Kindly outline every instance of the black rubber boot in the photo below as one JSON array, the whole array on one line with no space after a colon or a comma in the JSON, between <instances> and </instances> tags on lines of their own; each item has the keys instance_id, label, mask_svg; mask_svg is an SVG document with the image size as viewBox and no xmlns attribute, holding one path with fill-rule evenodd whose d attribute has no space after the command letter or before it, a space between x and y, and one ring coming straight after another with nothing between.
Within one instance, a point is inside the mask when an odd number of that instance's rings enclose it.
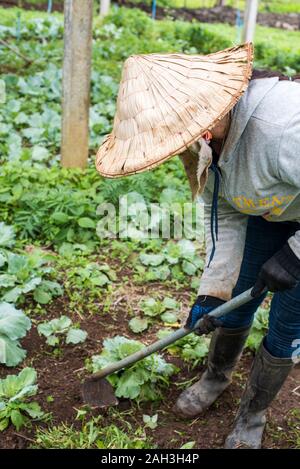
<instances>
[{"instance_id":1,"label":"black rubber boot","mask_svg":"<svg viewBox=\"0 0 300 469\"><path fill-rule=\"evenodd\" d=\"M266 410L279 391L293 366L293 363L291 359L273 357L265 348L262 342L258 351L253 364L247 386L241 400L240 408L235 421L235 426L233 431L227 438L225 444L225 448L230 449L245 448L256 449L260 449L264 429L266 422Z\"/></svg>"},{"instance_id":2,"label":"black rubber boot","mask_svg":"<svg viewBox=\"0 0 300 469\"><path fill-rule=\"evenodd\" d=\"M203 374L200 380L182 393L179 397L173 409L174 413L179 416L185 418L194 418L207 409L221 394L230 384L233 371L241 355L244 345L249 333L250 327L234 329L221 328L215 329L210 345L207 369Z\"/></svg>"}]
</instances>

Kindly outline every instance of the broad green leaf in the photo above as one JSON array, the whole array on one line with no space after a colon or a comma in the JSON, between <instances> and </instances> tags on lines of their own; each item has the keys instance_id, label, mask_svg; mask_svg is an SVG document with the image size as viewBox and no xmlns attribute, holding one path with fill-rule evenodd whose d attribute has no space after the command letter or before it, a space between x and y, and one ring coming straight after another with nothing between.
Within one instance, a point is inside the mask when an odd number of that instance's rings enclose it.
<instances>
[{"instance_id":1,"label":"broad green leaf","mask_svg":"<svg viewBox=\"0 0 300 469\"><path fill-rule=\"evenodd\" d=\"M150 265L153 266L157 266L161 264L164 260L165 256L161 254L149 254L142 253L139 257L142 264L146 265L146 266Z\"/></svg>"},{"instance_id":2,"label":"broad green leaf","mask_svg":"<svg viewBox=\"0 0 300 469\"><path fill-rule=\"evenodd\" d=\"M45 335L43 336L48 337L53 333L53 329L50 323L51 322L47 322L39 324L37 328L38 332L41 335Z\"/></svg>"},{"instance_id":3,"label":"broad green leaf","mask_svg":"<svg viewBox=\"0 0 300 469\"><path fill-rule=\"evenodd\" d=\"M37 392L36 382L37 376L35 369L27 367L22 370L18 375L9 375L5 378L0 380L0 398L8 398L12 402L18 398L18 394L21 397L27 396L31 396Z\"/></svg>"},{"instance_id":4,"label":"broad green leaf","mask_svg":"<svg viewBox=\"0 0 300 469\"><path fill-rule=\"evenodd\" d=\"M26 272L28 276L28 270L30 269L29 262L29 258L23 255L21 255L13 253L9 253L8 256L8 273L12 274L16 274L17 277L20 278L20 273Z\"/></svg>"},{"instance_id":5,"label":"broad green leaf","mask_svg":"<svg viewBox=\"0 0 300 469\"><path fill-rule=\"evenodd\" d=\"M41 409L39 404L36 402L30 402L23 407L23 410L32 418L37 419L43 417L44 413Z\"/></svg>"},{"instance_id":6,"label":"broad green leaf","mask_svg":"<svg viewBox=\"0 0 300 469\"><path fill-rule=\"evenodd\" d=\"M22 288L18 287L15 287L7 292L2 296L2 300L9 303L16 303L19 298L22 294Z\"/></svg>"},{"instance_id":7,"label":"broad green leaf","mask_svg":"<svg viewBox=\"0 0 300 469\"><path fill-rule=\"evenodd\" d=\"M161 320L166 323L169 324L173 324L177 322L178 320L178 316L173 312L166 312L161 315Z\"/></svg>"},{"instance_id":8,"label":"broad green leaf","mask_svg":"<svg viewBox=\"0 0 300 469\"><path fill-rule=\"evenodd\" d=\"M53 325L56 331L62 331L66 329L71 326L72 322L72 320L68 317L64 315L63 314L60 318L56 319L53 320Z\"/></svg>"},{"instance_id":9,"label":"broad green leaf","mask_svg":"<svg viewBox=\"0 0 300 469\"><path fill-rule=\"evenodd\" d=\"M37 303L42 304L47 304L51 301L52 297L50 294L41 287L42 288L36 288L34 292L34 299Z\"/></svg>"},{"instance_id":10,"label":"broad green leaf","mask_svg":"<svg viewBox=\"0 0 300 469\"><path fill-rule=\"evenodd\" d=\"M136 317L131 319L128 324L130 329L135 333L139 333L147 329L148 327L148 320L145 318L140 318Z\"/></svg>"},{"instance_id":11,"label":"broad green leaf","mask_svg":"<svg viewBox=\"0 0 300 469\"><path fill-rule=\"evenodd\" d=\"M35 290L36 287L40 284L42 280L41 277L35 277L26 282L25 282L22 288L22 292L25 293L27 293L31 291Z\"/></svg>"},{"instance_id":12,"label":"broad green leaf","mask_svg":"<svg viewBox=\"0 0 300 469\"><path fill-rule=\"evenodd\" d=\"M128 373L128 371L125 371L118 381L118 384L116 389L116 393L115 393L117 397L122 397L126 398L133 399L137 398L140 392L141 386L143 383L138 380L136 375L134 372Z\"/></svg>"},{"instance_id":13,"label":"broad green leaf","mask_svg":"<svg viewBox=\"0 0 300 469\"><path fill-rule=\"evenodd\" d=\"M102 286L106 285L111 282L110 281L106 274L102 273L98 273L100 274L93 275L90 280L93 285L98 286Z\"/></svg>"},{"instance_id":14,"label":"broad green leaf","mask_svg":"<svg viewBox=\"0 0 300 469\"><path fill-rule=\"evenodd\" d=\"M182 269L186 274L191 276L196 274L197 268L193 263L192 263L188 261L184 260L182 264Z\"/></svg>"},{"instance_id":15,"label":"broad green leaf","mask_svg":"<svg viewBox=\"0 0 300 469\"><path fill-rule=\"evenodd\" d=\"M4 364L9 367L17 366L18 364L22 362L26 355L26 352L21 346L17 340L12 340L5 336L0 333L0 363Z\"/></svg>"},{"instance_id":16,"label":"broad green leaf","mask_svg":"<svg viewBox=\"0 0 300 469\"><path fill-rule=\"evenodd\" d=\"M50 220L52 220L59 224L63 224L68 222L70 218L66 213L60 212L55 212L51 214Z\"/></svg>"},{"instance_id":17,"label":"broad green leaf","mask_svg":"<svg viewBox=\"0 0 300 469\"><path fill-rule=\"evenodd\" d=\"M167 255L165 255L166 260L169 264L174 265L178 263L179 261L179 257L175 257Z\"/></svg>"},{"instance_id":18,"label":"broad green leaf","mask_svg":"<svg viewBox=\"0 0 300 469\"><path fill-rule=\"evenodd\" d=\"M15 243L15 233L13 227L5 224L6 223L0 222L0 247L10 247L14 245Z\"/></svg>"},{"instance_id":19,"label":"broad green leaf","mask_svg":"<svg viewBox=\"0 0 300 469\"><path fill-rule=\"evenodd\" d=\"M0 276L0 288L4 288L13 287L15 284L17 280L16 276L7 274L3 274L1 275Z\"/></svg>"},{"instance_id":20,"label":"broad green leaf","mask_svg":"<svg viewBox=\"0 0 300 469\"><path fill-rule=\"evenodd\" d=\"M22 415L20 411L16 409L15 409L10 413L10 417L13 424L16 428L18 431L26 422L26 418Z\"/></svg>"},{"instance_id":21,"label":"broad green leaf","mask_svg":"<svg viewBox=\"0 0 300 469\"><path fill-rule=\"evenodd\" d=\"M90 218L86 217L83 217L78 219L78 225L83 228L87 228L94 229L96 228L96 224L95 221Z\"/></svg>"},{"instance_id":22,"label":"broad green leaf","mask_svg":"<svg viewBox=\"0 0 300 469\"><path fill-rule=\"evenodd\" d=\"M5 335L12 340L16 340L21 338L25 336L27 331L31 328L31 321L21 310L17 310L14 306L4 302L5 303L0 303L0 334Z\"/></svg>"},{"instance_id":23,"label":"broad green leaf","mask_svg":"<svg viewBox=\"0 0 300 469\"><path fill-rule=\"evenodd\" d=\"M140 302L140 307L144 314L148 316L152 316L152 317L160 315L164 310L165 309L161 302L152 298L146 298Z\"/></svg>"},{"instance_id":24,"label":"broad green leaf","mask_svg":"<svg viewBox=\"0 0 300 469\"><path fill-rule=\"evenodd\" d=\"M50 346L54 347L59 344L59 339L58 337L54 335L51 335L47 337L46 343Z\"/></svg>"},{"instance_id":25,"label":"broad green leaf","mask_svg":"<svg viewBox=\"0 0 300 469\"><path fill-rule=\"evenodd\" d=\"M175 310L176 309L179 307L178 303L175 299L167 297L163 299L163 306L167 309Z\"/></svg>"},{"instance_id":26,"label":"broad green leaf","mask_svg":"<svg viewBox=\"0 0 300 469\"><path fill-rule=\"evenodd\" d=\"M47 161L49 158L49 151L45 148L37 145L32 147L32 158L34 161L43 162Z\"/></svg>"},{"instance_id":27,"label":"broad green leaf","mask_svg":"<svg viewBox=\"0 0 300 469\"><path fill-rule=\"evenodd\" d=\"M157 280L161 280L163 281L167 279L170 275L170 270L167 265L163 265L158 267L150 269L147 273L146 275L146 279L150 281Z\"/></svg>"},{"instance_id":28,"label":"broad green leaf","mask_svg":"<svg viewBox=\"0 0 300 469\"><path fill-rule=\"evenodd\" d=\"M158 424L158 414L156 414L152 416L146 415L144 413L143 417L143 421L145 424L145 426L153 430L153 429L157 428Z\"/></svg>"},{"instance_id":29,"label":"broad green leaf","mask_svg":"<svg viewBox=\"0 0 300 469\"><path fill-rule=\"evenodd\" d=\"M7 418L1 418L0 416L0 431L4 431L9 425L9 419Z\"/></svg>"},{"instance_id":30,"label":"broad green leaf","mask_svg":"<svg viewBox=\"0 0 300 469\"><path fill-rule=\"evenodd\" d=\"M179 448L181 449L190 449L194 448L194 447L196 443L195 441L192 441L188 442L184 444Z\"/></svg>"},{"instance_id":31,"label":"broad green leaf","mask_svg":"<svg viewBox=\"0 0 300 469\"><path fill-rule=\"evenodd\" d=\"M69 344L76 344L81 343L85 341L87 337L87 332L83 330L79 329L71 328L68 332L66 338L66 343Z\"/></svg>"},{"instance_id":32,"label":"broad green leaf","mask_svg":"<svg viewBox=\"0 0 300 469\"><path fill-rule=\"evenodd\" d=\"M180 256L180 257L189 259L194 256L195 252L195 247L192 241L185 239L181 239L177 244L179 248Z\"/></svg>"}]
</instances>

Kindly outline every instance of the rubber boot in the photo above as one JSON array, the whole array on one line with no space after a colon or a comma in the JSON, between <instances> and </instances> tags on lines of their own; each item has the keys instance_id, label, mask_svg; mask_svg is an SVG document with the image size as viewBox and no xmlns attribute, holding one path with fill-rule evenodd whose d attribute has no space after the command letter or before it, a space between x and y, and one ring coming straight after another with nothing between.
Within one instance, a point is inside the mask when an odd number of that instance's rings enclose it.
<instances>
[{"instance_id":1,"label":"rubber boot","mask_svg":"<svg viewBox=\"0 0 300 469\"><path fill-rule=\"evenodd\" d=\"M240 408L235 421L235 426L232 432L227 438L225 444L225 448L230 449L244 448L257 449L261 448L261 443L266 421L266 410L279 391L293 366L292 359L274 357L267 351L262 343L258 351L251 370L247 386L241 400Z\"/></svg>"},{"instance_id":2,"label":"rubber boot","mask_svg":"<svg viewBox=\"0 0 300 469\"><path fill-rule=\"evenodd\" d=\"M183 418L194 418L203 412L213 403L230 384L233 371L242 353L244 345L249 333L250 327L236 329L219 328L214 331L209 350L207 368L199 381L194 384L180 395L173 409L174 413Z\"/></svg>"}]
</instances>

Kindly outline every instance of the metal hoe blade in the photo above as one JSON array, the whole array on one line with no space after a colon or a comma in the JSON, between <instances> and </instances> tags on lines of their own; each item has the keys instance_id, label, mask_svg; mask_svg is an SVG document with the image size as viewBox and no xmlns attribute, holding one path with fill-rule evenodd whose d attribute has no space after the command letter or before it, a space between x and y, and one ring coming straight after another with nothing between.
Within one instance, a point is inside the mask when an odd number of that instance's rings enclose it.
<instances>
[{"instance_id":1,"label":"metal hoe blade","mask_svg":"<svg viewBox=\"0 0 300 469\"><path fill-rule=\"evenodd\" d=\"M105 407L118 405L119 402L117 398L115 397L113 388L109 382L105 379L96 380L85 380L82 386L82 391L83 401L87 404L93 407L103 408Z\"/></svg>"}]
</instances>

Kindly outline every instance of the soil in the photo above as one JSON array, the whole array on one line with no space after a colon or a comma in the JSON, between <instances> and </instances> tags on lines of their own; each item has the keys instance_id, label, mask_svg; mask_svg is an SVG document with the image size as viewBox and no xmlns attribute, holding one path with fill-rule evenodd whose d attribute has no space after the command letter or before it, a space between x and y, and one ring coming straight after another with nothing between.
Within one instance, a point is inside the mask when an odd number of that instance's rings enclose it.
<instances>
[{"instance_id":1,"label":"soil","mask_svg":"<svg viewBox=\"0 0 300 469\"><path fill-rule=\"evenodd\" d=\"M100 351L103 338L120 334L137 339L137 336L128 331L125 303L129 299L130 304L137 303L141 295L145 294L145 286L136 287L131 291L127 290L127 298L121 296L114 301L114 315L107 317L99 314L89 315L88 311L80 318L81 327L88 331L88 340L82 345L61 347L61 356L55 356L52 350L38 334L35 325L22 343L27 350L27 357L21 366L32 366L36 368L38 375L39 392L37 398L44 411L51 412L53 416L52 426L64 422L80 427L79 423L74 420L78 409L82 406L80 384L87 372L84 367L85 359ZM191 372L180 359L167 358L181 369L180 373L172 378L172 383L165 393L163 402L144 404L134 410L133 415L126 415L126 419L132 424L133 428L141 426L143 414L159 413L159 425L154 432L147 430L159 448L177 448L189 441L196 441L195 448L221 448L233 422L238 406L238 402L247 378L252 359L252 353L246 351L235 374L233 383L213 406L199 418L192 421L184 421L176 418L172 412L172 406L180 392L176 384L189 380L202 372L205 366ZM289 410L299 407L299 395L292 391L300 385L300 368L295 368L289 377L280 394L269 410L269 424L264 441L264 448L284 448L293 447L293 435L289 426ZM34 442L35 426L47 426L43 423L33 423L32 428L22 428L18 433L12 426L0 435L0 449L8 448L12 449L27 448ZM47 320L68 313L68 298L59 298L47 308ZM174 295L186 305L188 300L185 291L177 291ZM111 415L106 410L99 412L104 414L103 425L113 423ZM5 377L8 373L17 373L16 369L8 369L2 366L0 370L0 378ZM156 339L156 331L152 328L146 337L148 343ZM120 404L120 410L128 409L134 404L124 399ZM47 396L52 396L53 402L47 402Z\"/></svg>"},{"instance_id":2,"label":"soil","mask_svg":"<svg viewBox=\"0 0 300 469\"><path fill-rule=\"evenodd\" d=\"M215 23L227 23L232 25L236 25L236 9L229 6L209 8L189 9L191 8L178 8L174 9L156 6L156 15L157 19L163 19L167 17L189 21L196 20L202 22ZM258 13L257 23L264 26L279 28L289 30L300 30L300 13L290 13L282 14L266 12L264 13ZM26 0L0 0L0 6L5 7L22 6L23 9L30 10L34 10L47 11L47 4L46 0L33 4L26 2ZM125 0L116 0L115 3L131 8L139 8L151 15L151 6L142 2L138 4ZM62 0L53 0L53 4L52 11L57 11L62 12L64 7ZM241 20L244 14L241 10Z\"/></svg>"}]
</instances>

